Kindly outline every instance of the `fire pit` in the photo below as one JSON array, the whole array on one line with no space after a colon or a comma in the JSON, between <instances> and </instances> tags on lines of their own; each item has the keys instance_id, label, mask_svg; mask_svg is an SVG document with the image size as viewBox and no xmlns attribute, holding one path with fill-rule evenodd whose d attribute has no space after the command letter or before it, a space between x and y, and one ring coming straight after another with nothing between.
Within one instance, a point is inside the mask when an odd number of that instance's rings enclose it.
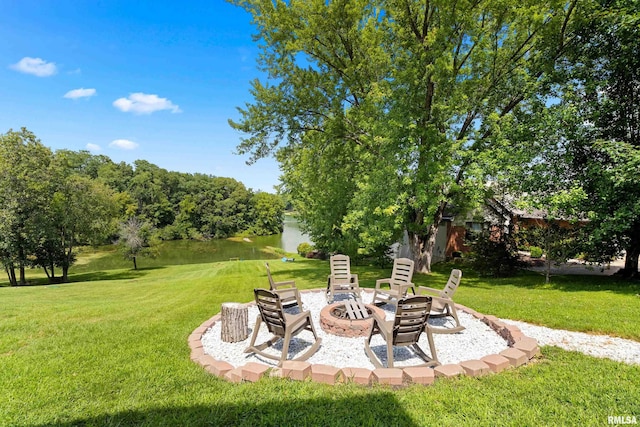
<instances>
[{"instance_id":1,"label":"fire pit","mask_svg":"<svg viewBox=\"0 0 640 427\"><path fill-rule=\"evenodd\" d=\"M385 315L384 311L373 305L368 304L364 305L368 314L367 318L349 319L348 311L345 302L336 302L323 308L320 313L320 326L325 332L330 334L345 337L367 337L370 333L373 323L373 312L377 313L380 318L384 319Z\"/></svg>"}]
</instances>

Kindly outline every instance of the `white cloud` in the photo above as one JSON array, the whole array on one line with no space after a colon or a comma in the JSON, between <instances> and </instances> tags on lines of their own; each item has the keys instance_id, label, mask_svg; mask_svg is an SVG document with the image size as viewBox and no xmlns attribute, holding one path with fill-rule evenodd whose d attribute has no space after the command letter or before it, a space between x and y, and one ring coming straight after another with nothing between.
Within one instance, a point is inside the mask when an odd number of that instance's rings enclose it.
<instances>
[{"instance_id":1,"label":"white cloud","mask_svg":"<svg viewBox=\"0 0 640 427\"><path fill-rule=\"evenodd\" d=\"M10 68L23 73L30 74L40 77L45 77L53 75L57 72L57 68L54 62L47 62L40 58L23 57L18 63L10 65Z\"/></svg>"},{"instance_id":2,"label":"white cloud","mask_svg":"<svg viewBox=\"0 0 640 427\"><path fill-rule=\"evenodd\" d=\"M86 145L86 149L93 152L101 151L101 147L100 146L96 144L89 143Z\"/></svg>"},{"instance_id":3,"label":"white cloud","mask_svg":"<svg viewBox=\"0 0 640 427\"><path fill-rule=\"evenodd\" d=\"M128 150L132 150L138 147L140 145L132 141L124 139L118 139L113 141L108 145L111 147L123 149Z\"/></svg>"},{"instance_id":4,"label":"white cloud","mask_svg":"<svg viewBox=\"0 0 640 427\"><path fill-rule=\"evenodd\" d=\"M173 104L171 101L165 98L161 98L154 94L135 93L131 93L128 98L120 98L113 102L113 106L124 112L131 112L137 114L150 114L156 111L169 110L173 113L177 113L181 112L178 105Z\"/></svg>"},{"instance_id":5,"label":"white cloud","mask_svg":"<svg viewBox=\"0 0 640 427\"><path fill-rule=\"evenodd\" d=\"M78 89L70 90L63 96L64 98L75 99L86 97L90 97L96 95L96 89L92 88L88 89L80 88Z\"/></svg>"}]
</instances>

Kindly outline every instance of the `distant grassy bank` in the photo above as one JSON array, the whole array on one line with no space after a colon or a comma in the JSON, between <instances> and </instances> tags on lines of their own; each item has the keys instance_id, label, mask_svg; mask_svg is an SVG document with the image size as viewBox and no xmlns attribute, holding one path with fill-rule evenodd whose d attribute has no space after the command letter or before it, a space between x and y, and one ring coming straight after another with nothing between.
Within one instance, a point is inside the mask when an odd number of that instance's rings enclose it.
<instances>
[{"instance_id":1,"label":"distant grassy bank","mask_svg":"<svg viewBox=\"0 0 640 427\"><path fill-rule=\"evenodd\" d=\"M139 268L155 268L172 265L194 264L233 260L279 259L283 257L284 251L277 247L280 236L267 236L251 237L248 242L242 238L216 239L203 241L187 240L164 241L158 247L158 253L156 258L138 257L137 263ZM81 247L76 249L77 261L70 269L71 281L78 281L72 276L91 272L133 268L133 261L126 260L115 245L106 245L99 247ZM30 283L39 285L47 283L46 276L41 268L36 269L27 269L27 278ZM8 278L0 276L0 287L8 284Z\"/></svg>"},{"instance_id":2,"label":"distant grassy bank","mask_svg":"<svg viewBox=\"0 0 640 427\"><path fill-rule=\"evenodd\" d=\"M543 358L530 366L487 377L441 381L432 386L393 390L386 387L363 388L351 385L328 386L320 384L266 378L257 383L231 384L210 375L189 360L187 338L194 328L220 310L221 303L228 301L250 302L254 287L268 285L262 259L233 262L181 263L176 260L165 265L145 266L141 270L103 268L114 254L93 253L77 266L69 285L0 288L0 426L78 425L249 425L481 425L605 425L609 415L640 415L640 367L590 357L549 347L543 348ZM548 286L540 275L526 273L513 279L485 280L466 270L457 300L483 313L528 321L558 328L601 332L640 340L639 286L606 277L558 277ZM301 260L292 263L273 260L271 266L276 280L294 279L302 289L323 287L329 267L327 261ZM377 278L388 276L389 270L356 266L362 286L373 287ZM416 283L442 287L451 267L442 264L431 276L417 276Z\"/></svg>"}]
</instances>

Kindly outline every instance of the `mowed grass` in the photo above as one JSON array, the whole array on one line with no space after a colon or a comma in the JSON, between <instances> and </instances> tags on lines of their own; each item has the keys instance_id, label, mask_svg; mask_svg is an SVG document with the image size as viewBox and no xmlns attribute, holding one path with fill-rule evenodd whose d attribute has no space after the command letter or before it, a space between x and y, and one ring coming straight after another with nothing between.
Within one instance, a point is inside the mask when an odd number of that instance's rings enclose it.
<instances>
[{"instance_id":1,"label":"mowed grass","mask_svg":"<svg viewBox=\"0 0 640 427\"><path fill-rule=\"evenodd\" d=\"M255 383L231 384L210 375L189 359L188 335L205 320L220 311L223 301L250 302L253 288L267 284L263 261L248 261L158 266L137 271L127 269L92 271L89 259L70 284L0 289L0 425L15 426L63 425L174 425L178 426L221 425L405 425L409 426L430 425L607 425L608 416L626 415L640 417L640 368L546 346L542 358L525 367L486 377L439 381L428 387L414 386L398 390L382 386L367 388L348 384L335 386L268 378ZM526 273L511 279L481 279L466 269L456 300L483 313L527 321L558 328L606 333L640 341L640 290L637 284L599 277L558 277L548 286L540 275ZM300 288L324 287L329 268L327 261L303 260L285 264L277 260L270 262L276 280L295 279ZM376 278L387 277L390 271L366 266L355 266L362 285L373 288ZM417 277L415 282L441 288L452 266L438 266L434 275Z\"/></svg>"}]
</instances>

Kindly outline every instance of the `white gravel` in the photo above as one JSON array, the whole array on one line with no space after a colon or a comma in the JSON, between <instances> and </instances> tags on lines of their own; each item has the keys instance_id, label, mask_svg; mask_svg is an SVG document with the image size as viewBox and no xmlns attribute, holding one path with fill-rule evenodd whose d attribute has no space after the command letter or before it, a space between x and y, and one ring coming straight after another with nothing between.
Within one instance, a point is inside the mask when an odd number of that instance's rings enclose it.
<instances>
[{"instance_id":1,"label":"white gravel","mask_svg":"<svg viewBox=\"0 0 640 427\"><path fill-rule=\"evenodd\" d=\"M506 341L484 323L470 315L459 311L459 319L466 329L461 332L453 334L433 334L438 359L441 364L457 363L466 360L478 359L486 355L498 353L508 347ZM364 350L364 342L366 338L345 338L325 333L320 326L319 321L320 310L327 305L324 292L301 293L304 309L311 311L315 329L322 342L318 351L307 360L311 363L332 365L338 368L355 367L374 369ZM221 340L221 325L219 321L202 336L202 342L205 352L216 359L228 362L234 366L240 366L252 361L276 366L278 362L250 353L243 353L250 341L253 327L259 312L255 305L250 305L248 310L250 333L246 340L236 343L226 343ZM400 367L415 365L422 362L409 347L394 347L394 355L395 365ZM313 337L310 331L304 331L291 341L288 360L300 354L313 343ZM386 346L379 334L372 339L371 346L376 355L386 363ZM263 342L271 337L263 324L256 343ZM385 310L388 320L393 318L395 307L390 305L380 307ZM418 344L429 355L429 345L425 335ZM363 291L363 303L371 303L372 293ZM444 323L444 319L431 319L430 323L439 326L453 325ZM282 339L274 347L281 348Z\"/></svg>"},{"instance_id":2,"label":"white gravel","mask_svg":"<svg viewBox=\"0 0 640 427\"><path fill-rule=\"evenodd\" d=\"M533 325L523 322L504 319L499 319L503 322L514 325L520 328L524 335L535 338L541 346L547 345L556 346L569 351L578 351L594 357L607 358L629 364L640 364L640 342L604 335L593 335L585 333L551 329L546 327Z\"/></svg>"}]
</instances>

